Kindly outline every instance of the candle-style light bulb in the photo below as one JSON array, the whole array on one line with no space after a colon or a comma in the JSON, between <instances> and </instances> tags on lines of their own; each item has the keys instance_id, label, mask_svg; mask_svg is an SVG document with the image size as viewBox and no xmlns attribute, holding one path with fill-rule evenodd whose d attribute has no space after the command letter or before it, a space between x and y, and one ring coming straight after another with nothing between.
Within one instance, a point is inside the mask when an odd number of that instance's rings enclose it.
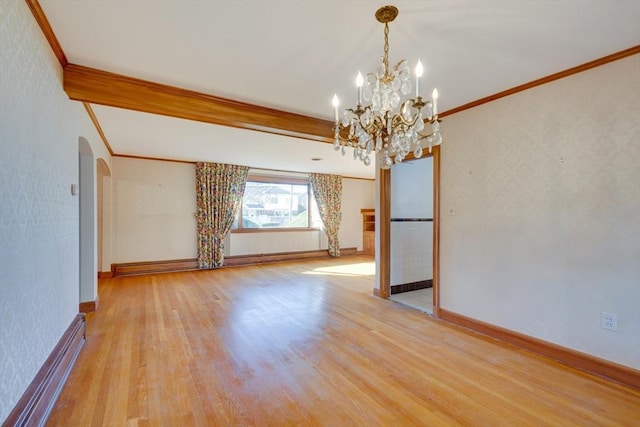
<instances>
[{"instance_id":1,"label":"candle-style light bulb","mask_svg":"<svg viewBox=\"0 0 640 427\"><path fill-rule=\"evenodd\" d=\"M362 101L362 88L364 81L364 79L360 71L358 74L356 78L356 85L358 88L358 105L360 105Z\"/></svg>"},{"instance_id":2,"label":"candle-style light bulb","mask_svg":"<svg viewBox=\"0 0 640 427\"><path fill-rule=\"evenodd\" d=\"M334 108L335 114L335 120L337 124L339 120L338 107L340 102L339 101L339 97L338 99L337 94L334 94L332 101L332 104Z\"/></svg>"},{"instance_id":3,"label":"candle-style light bulb","mask_svg":"<svg viewBox=\"0 0 640 427\"><path fill-rule=\"evenodd\" d=\"M437 88L435 88L432 93L433 112L433 115L436 116L437 114L437 106L438 92Z\"/></svg>"},{"instance_id":4,"label":"candle-style light bulb","mask_svg":"<svg viewBox=\"0 0 640 427\"><path fill-rule=\"evenodd\" d=\"M419 97L419 83L424 71L423 66L420 60L418 60L415 70L416 80L416 98Z\"/></svg>"}]
</instances>

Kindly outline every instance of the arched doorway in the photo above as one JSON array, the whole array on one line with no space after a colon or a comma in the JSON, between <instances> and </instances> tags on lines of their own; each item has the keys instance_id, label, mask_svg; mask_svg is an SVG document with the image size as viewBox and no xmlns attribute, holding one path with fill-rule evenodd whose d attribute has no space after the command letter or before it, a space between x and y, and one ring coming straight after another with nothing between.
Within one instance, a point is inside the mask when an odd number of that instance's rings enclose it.
<instances>
[{"instance_id":1,"label":"arched doorway","mask_svg":"<svg viewBox=\"0 0 640 427\"><path fill-rule=\"evenodd\" d=\"M92 150L86 138L80 137L79 142L79 226L79 312L95 311L97 304L97 280L96 227L96 164Z\"/></svg>"},{"instance_id":2,"label":"arched doorway","mask_svg":"<svg viewBox=\"0 0 640 427\"><path fill-rule=\"evenodd\" d=\"M97 270L99 278L107 274L110 267L108 260L110 260L110 250L111 246L110 233L110 226L111 216L109 215L110 197L109 184L111 173L108 165L104 159L98 158L96 162L97 178Z\"/></svg>"}]
</instances>

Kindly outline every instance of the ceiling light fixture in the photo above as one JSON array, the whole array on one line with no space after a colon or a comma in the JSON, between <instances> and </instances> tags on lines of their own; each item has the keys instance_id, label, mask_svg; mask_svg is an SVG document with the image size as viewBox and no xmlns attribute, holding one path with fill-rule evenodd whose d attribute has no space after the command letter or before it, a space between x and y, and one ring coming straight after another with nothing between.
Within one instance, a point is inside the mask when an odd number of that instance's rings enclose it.
<instances>
[{"instance_id":1,"label":"ceiling light fixture","mask_svg":"<svg viewBox=\"0 0 640 427\"><path fill-rule=\"evenodd\" d=\"M377 10L375 15L377 20L384 25L384 54L375 73L367 74L366 82L360 71L357 76L358 99L356 109L346 109L340 122L338 107L340 103L336 93L333 98L333 104L335 115L335 134L334 149L345 154L348 147L353 149L353 158L361 160L367 167L371 162L371 156L374 151L378 156L378 164L383 169L389 169L394 162L399 164L411 151L416 158L422 157L425 139L430 153L433 146L441 145L442 139L437 111L438 92L435 88L432 93L432 100L424 101L420 95L420 81L423 71L422 63L418 61L415 70L415 99L408 98L412 92L410 71L405 59L401 60L390 70L388 57L389 45L388 36L389 30L388 23L393 21L398 15L398 9L393 6L385 6ZM431 125L431 133L425 133L425 124Z\"/></svg>"}]
</instances>

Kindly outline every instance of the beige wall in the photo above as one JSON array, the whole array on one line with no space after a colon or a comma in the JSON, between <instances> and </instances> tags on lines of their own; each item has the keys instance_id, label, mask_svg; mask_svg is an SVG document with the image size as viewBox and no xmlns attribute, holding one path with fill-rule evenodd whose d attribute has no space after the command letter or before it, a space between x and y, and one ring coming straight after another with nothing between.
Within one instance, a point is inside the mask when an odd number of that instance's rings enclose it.
<instances>
[{"instance_id":1,"label":"beige wall","mask_svg":"<svg viewBox=\"0 0 640 427\"><path fill-rule=\"evenodd\" d=\"M173 162L135 159L115 157L113 163L112 182L113 202L112 210L114 227L113 243L113 263L196 258L196 223L195 168L193 164Z\"/></svg>"},{"instance_id":2,"label":"beige wall","mask_svg":"<svg viewBox=\"0 0 640 427\"><path fill-rule=\"evenodd\" d=\"M113 195L114 254L111 263L192 258L197 257L195 209L196 204L195 185L195 168L194 164L115 157L113 161L112 189ZM227 240L226 251L228 255L237 255L327 249L327 240L325 234L314 230L299 232L233 233ZM356 247L362 249L362 231L360 208L373 208L373 181L343 178L343 199L342 204L343 216L340 234L340 247Z\"/></svg>"},{"instance_id":3,"label":"beige wall","mask_svg":"<svg viewBox=\"0 0 640 427\"><path fill-rule=\"evenodd\" d=\"M636 368L640 368L640 186L640 54L532 89L447 117L443 123L440 256L441 270L441 308ZM602 311L618 314L618 332L601 329L600 320Z\"/></svg>"},{"instance_id":4,"label":"beige wall","mask_svg":"<svg viewBox=\"0 0 640 427\"><path fill-rule=\"evenodd\" d=\"M88 142L94 159L101 157L109 164L111 160L82 105L69 100L62 88L62 70L24 1L2 1L0 8L0 144L2 148L0 161L0 421L5 419L78 312L79 296L79 196L71 196L70 185L79 183L79 138L84 137Z\"/></svg>"}]
</instances>

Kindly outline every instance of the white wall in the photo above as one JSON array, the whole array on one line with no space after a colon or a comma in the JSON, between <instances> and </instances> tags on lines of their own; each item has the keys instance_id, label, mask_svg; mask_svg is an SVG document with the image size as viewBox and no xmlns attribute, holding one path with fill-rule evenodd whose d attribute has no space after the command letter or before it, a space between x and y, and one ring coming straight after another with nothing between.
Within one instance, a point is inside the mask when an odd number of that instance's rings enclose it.
<instances>
[{"instance_id":1,"label":"white wall","mask_svg":"<svg viewBox=\"0 0 640 427\"><path fill-rule=\"evenodd\" d=\"M112 263L193 258L197 257L195 208L196 204L195 181L195 164L115 157L113 161L112 176L113 190L114 253ZM308 231L248 233L231 233L226 242L226 255L239 255L327 249L326 233L315 230ZM340 231L340 247L355 247L362 250L362 226L360 208L373 208L373 181L356 179L343 179L342 221ZM261 170L262 175L269 174Z\"/></svg>"},{"instance_id":2,"label":"white wall","mask_svg":"<svg viewBox=\"0 0 640 427\"><path fill-rule=\"evenodd\" d=\"M323 242L326 249L326 238L323 231L315 230L308 231L274 232L240 233L231 233L229 247L229 255L242 255L301 251L318 250Z\"/></svg>"},{"instance_id":3,"label":"white wall","mask_svg":"<svg viewBox=\"0 0 640 427\"><path fill-rule=\"evenodd\" d=\"M113 263L166 260L192 258L196 258L196 221L195 164L116 157L113 160L112 177L114 233L113 240L114 248Z\"/></svg>"},{"instance_id":4,"label":"white wall","mask_svg":"<svg viewBox=\"0 0 640 427\"><path fill-rule=\"evenodd\" d=\"M110 159L82 104L70 101L62 89L62 70L24 1L0 1L0 204L0 421L5 419L78 312L79 296L79 197L71 195L70 186L78 183L78 144L80 135L87 139L96 158L103 157L109 165Z\"/></svg>"},{"instance_id":5,"label":"white wall","mask_svg":"<svg viewBox=\"0 0 640 427\"><path fill-rule=\"evenodd\" d=\"M390 285L392 286L424 281L433 279L433 222L391 222L390 233Z\"/></svg>"},{"instance_id":6,"label":"white wall","mask_svg":"<svg viewBox=\"0 0 640 427\"><path fill-rule=\"evenodd\" d=\"M443 123L445 141L442 146L440 267L441 308L639 369L640 365L640 54L535 88L447 117ZM602 311L618 314L618 332L601 329L600 320Z\"/></svg>"},{"instance_id":7,"label":"white wall","mask_svg":"<svg viewBox=\"0 0 640 427\"><path fill-rule=\"evenodd\" d=\"M427 157L393 165L391 169L391 218L433 218L433 157Z\"/></svg>"},{"instance_id":8,"label":"white wall","mask_svg":"<svg viewBox=\"0 0 640 427\"><path fill-rule=\"evenodd\" d=\"M362 215L360 210L366 208L374 208L374 182L369 180L353 179L345 179L343 181L342 211L343 212L341 225L339 234L341 247L356 247L362 251ZM322 248L327 248L326 236L325 242Z\"/></svg>"}]
</instances>

